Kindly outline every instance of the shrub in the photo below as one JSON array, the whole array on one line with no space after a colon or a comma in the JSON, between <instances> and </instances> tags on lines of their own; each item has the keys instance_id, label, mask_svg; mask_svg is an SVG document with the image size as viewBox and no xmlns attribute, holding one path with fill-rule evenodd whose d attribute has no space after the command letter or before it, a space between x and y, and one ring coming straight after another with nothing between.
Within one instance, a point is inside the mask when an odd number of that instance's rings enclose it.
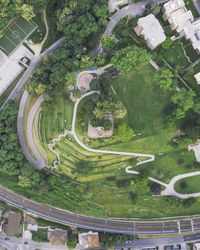
<instances>
[{"instance_id":1,"label":"shrub","mask_svg":"<svg viewBox=\"0 0 200 250\"><path fill-rule=\"evenodd\" d=\"M181 181L180 185L181 189L186 189L187 187L187 183L185 181Z\"/></svg>"},{"instance_id":2,"label":"shrub","mask_svg":"<svg viewBox=\"0 0 200 250\"><path fill-rule=\"evenodd\" d=\"M150 184L150 192L154 195L160 195L161 191L161 185L157 183L153 182L154 183Z\"/></svg>"},{"instance_id":3,"label":"shrub","mask_svg":"<svg viewBox=\"0 0 200 250\"><path fill-rule=\"evenodd\" d=\"M106 119L104 120L103 121L102 126L103 126L105 130L110 130L112 127L112 122L110 120Z\"/></svg>"},{"instance_id":4,"label":"shrub","mask_svg":"<svg viewBox=\"0 0 200 250\"><path fill-rule=\"evenodd\" d=\"M179 166L183 165L184 161L183 159L178 159L178 165L181 165Z\"/></svg>"}]
</instances>

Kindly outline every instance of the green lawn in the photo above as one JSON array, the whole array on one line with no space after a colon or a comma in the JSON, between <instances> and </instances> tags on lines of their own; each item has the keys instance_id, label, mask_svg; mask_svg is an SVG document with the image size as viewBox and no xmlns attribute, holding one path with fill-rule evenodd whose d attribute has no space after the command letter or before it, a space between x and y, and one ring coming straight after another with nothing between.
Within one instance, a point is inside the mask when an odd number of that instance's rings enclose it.
<instances>
[{"instance_id":1,"label":"green lawn","mask_svg":"<svg viewBox=\"0 0 200 250\"><path fill-rule=\"evenodd\" d=\"M187 57L187 50L185 50L185 55L184 52L184 44L182 41L178 40L176 41L175 41L170 49L171 50L165 50L165 52L163 55L164 59L168 62L173 69L182 70L189 66L191 63L190 58Z\"/></svg>"},{"instance_id":2,"label":"green lawn","mask_svg":"<svg viewBox=\"0 0 200 250\"><path fill-rule=\"evenodd\" d=\"M42 15L42 13L38 13L34 18L33 16L33 21L37 24L38 28L37 29L30 37L30 38L33 42L37 44L38 43L42 42L43 39L46 33L46 30ZM39 33L38 31L39 29Z\"/></svg>"},{"instance_id":3,"label":"green lawn","mask_svg":"<svg viewBox=\"0 0 200 250\"><path fill-rule=\"evenodd\" d=\"M51 139L57 138L59 134L64 132L64 128L65 129L71 130L71 125L73 108L73 104L69 99L68 93L64 91L61 93L57 93L54 98L54 104L45 108L44 106L42 110L40 121L41 121L40 128L41 140L44 148L48 154L48 160L49 164L53 164L52 163L56 158L56 157L48 148L48 144L53 140Z\"/></svg>"},{"instance_id":4,"label":"green lawn","mask_svg":"<svg viewBox=\"0 0 200 250\"><path fill-rule=\"evenodd\" d=\"M77 144L72 136L68 135L55 145L55 150L61 155L61 164L59 165L58 172L64 174L77 181L84 183L87 187L87 192L83 194L91 201L103 205L109 217L136 217L147 218L167 216L183 215L199 213L199 208L198 203L193 204L190 208L184 208L181 199L172 203L167 197L153 196L150 194L149 187L145 184L136 182L135 175L125 173L125 167L132 164L134 169L139 171L143 169L151 176L167 183L177 174L193 171L196 167L194 153L188 152L187 147L190 142L189 139L180 140L177 146L172 145L173 139L177 134L177 128L166 129L164 111L169 107L170 101L170 94L166 93L157 85L153 82L153 75L155 70L150 64L144 67L138 65L130 72L123 74L111 83L117 94L116 99L122 101L128 110L128 116L124 118L135 131L136 136L129 142L121 143L115 134L110 139L108 138L97 140L88 139L86 135L87 121L87 113L84 109L85 100L81 101L78 111L76 129L78 137L88 146L95 148L103 148L127 152L150 153L155 154L156 157L154 162L136 167L135 163L131 161L131 157L92 153L83 149ZM65 92L55 95L55 105L42 110L41 125L41 136L44 148L48 152L50 164L55 159L55 155L49 152L46 145L61 132L63 131L64 127L70 129L73 109L73 104L69 100ZM78 172L80 161L87 161L85 172ZM138 197L137 201L132 200L132 193L137 193ZM84 120L81 120L81 113L84 113ZM119 122L115 121L115 128ZM84 122L84 126L79 125ZM81 127L86 129L82 131Z\"/></svg>"},{"instance_id":5,"label":"green lawn","mask_svg":"<svg viewBox=\"0 0 200 250\"><path fill-rule=\"evenodd\" d=\"M200 175L195 176L186 178L180 180L175 183L174 187L176 191L182 194L187 194L196 193L200 192Z\"/></svg>"}]
</instances>

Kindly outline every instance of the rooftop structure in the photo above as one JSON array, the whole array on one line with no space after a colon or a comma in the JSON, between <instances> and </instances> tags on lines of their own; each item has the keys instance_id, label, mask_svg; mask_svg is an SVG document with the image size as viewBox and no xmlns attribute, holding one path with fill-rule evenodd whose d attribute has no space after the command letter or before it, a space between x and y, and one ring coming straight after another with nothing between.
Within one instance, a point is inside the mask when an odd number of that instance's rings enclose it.
<instances>
[{"instance_id":1,"label":"rooftop structure","mask_svg":"<svg viewBox=\"0 0 200 250\"><path fill-rule=\"evenodd\" d=\"M166 20L167 20L171 13L181 8L185 7L185 4L183 0L173 0L171 1L170 1L164 4L163 10L165 17L166 15Z\"/></svg>"},{"instance_id":2,"label":"rooftop structure","mask_svg":"<svg viewBox=\"0 0 200 250\"><path fill-rule=\"evenodd\" d=\"M200 243L194 243L193 246L193 250L200 250Z\"/></svg>"},{"instance_id":3,"label":"rooftop structure","mask_svg":"<svg viewBox=\"0 0 200 250\"><path fill-rule=\"evenodd\" d=\"M194 75L194 76L197 82L197 84L200 84L200 72Z\"/></svg>"},{"instance_id":4,"label":"rooftop structure","mask_svg":"<svg viewBox=\"0 0 200 250\"><path fill-rule=\"evenodd\" d=\"M18 213L16 213L12 211L11 210L8 214L8 222L5 226L4 229L5 233L9 236L14 236L18 234L19 232L20 227L21 215Z\"/></svg>"},{"instance_id":5,"label":"rooftop structure","mask_svg":"<svg viewBox=\"0 0 200 250\"><path fill-rule=\"evenodd\" d=\"M123 5L128 3L128 0L109 0L109 4L108 2L109 6L109 12L112 12L118 9L120 5Z\"/></svg>"},{"instance_id":6,"label":"rooftop structure","mask_svg":"<svg viewBox=\"0 0 200 250\"><path fill-rule=\"evenodd\" d=\"M185 38L190 40L194 49L199 53L200 53L200 18L196 20L195 21L191 11L186 9L185 4L183 0L170 0L170 1L164 4L163 10L164 14L163 15L163 19L168 21L172 30L176 30L180 35L185 36Z\"/></svg>"},{"instance_id":7,"label":"rooftop structure","mask_svg":"<svg viewBox=\"0 0 200 250\"><path fill-rule=\"evenodd\" d=\"M110 120L112 124L112 128L109 130L105 130L103 126L93 127L90 123L90 122L89 120L88 127L87 136L90 138L94 139L95 138L102 138L111 137L113 134L114 118L114 116L111 112L106 115L105 115L104 119L109 120Z\"/></svg>"},{"instance_id":8,"label":"rooftop structure","mask_svg":"<svg viewBox=\"0 0 200 250\"><path fill-rule=\"evenodd\" d=\"M67 232L66 230L56 229L55 230L49 231L49 233L48 234L51 245L58 246L65 246L65 245L67 238Z\"/></svg>"},{"instance_id":9,"label":"rooftop structure","mask_svg":"<svg viewBox=\"0 0 200 250\"><path fill-rule=\"evenodd\" d=\"M99 246L99 236L97 232L88 231L90 232L86 233L81 233L78 235L79 241L79 243L82 248L98 248Z\"/></svg>"},{"instance_id":10,"label":"rooftop structure","mask_svg":"<svg viewBox=\"0 0 200 250\"><path fill-rule=\"evenodd\" d=\"M152 50L154 49L163 42L165 41L166 37L164 33L164 31L158 20L157 20L153 14L150 14L145 17L140 18L138 21L138 26L134 28L137 34L138 35L142 34L144 37L147 43L147 46Z\"/></svg>"},{"instance_id":11,"label":"rooftop structure","mask_svg":"<svg viewBox=\"0 0 200 250\"><path fill-rule=\"evenodd\" d=\"M26 214L24 220L26 222L29 224L37 224L37 223L36 219Z\"/></svg>"}]
</instances>

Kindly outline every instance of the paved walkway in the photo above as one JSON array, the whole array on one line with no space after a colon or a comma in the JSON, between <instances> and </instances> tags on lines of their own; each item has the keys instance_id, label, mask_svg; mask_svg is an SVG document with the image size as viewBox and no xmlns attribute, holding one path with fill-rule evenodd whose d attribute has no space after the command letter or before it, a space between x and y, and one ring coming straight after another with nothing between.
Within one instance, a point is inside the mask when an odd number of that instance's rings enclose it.
<instances>
[{"instance_id":1,"label":"paved walkway","mask_svg":"<svg viewBox=\"0 0 200 250\"><path fill-rule=\"evenodd\" d=\"M125 172L127 173L134 174L138 175L140 173L138 171L130 170L128 170L132 168L132 166L129 166L125 168Z\"/></svg>"},{"instance_id":2,"label":"paved walkway","mask_svg":"<svg viewBox=\"0 0 200 250\"><path fill-rule=\"evenodd\" d=\"M57 168L57 164L61 163L60 162L60 158L59 154L52 148L54 147L56 142L60 141L61 138L67 136L65 135L69 134L73 135L77 143L83 148L88 151L95 153L111 154L116 155L123 155L139 157L145 157L150 158L136 164L139 165L153 161L154 161L155 157L154 155L148 154L144 154L127 152L115 151L107 150L103 150L93 149L88 147L81 142L76 134L75 128L76 120L76 116L79 103L86 97L96 93L99 94L101 93L98 91L91 91L81 96L81 98L77 99L77 100L74 107L72 125L72 131L65 130L64 133L59 135L58 138L55 138L52 143L51 142L48 146L51 151L56 154L57 158L57 159L54 163L54 168Z\"/></svg>"},{"instance_id":3,"label":"paved walkway","mask_svg":"<svg viewBox=\"0 0 200 250\"><path fill-rule=\"evenodd\" d=\"M91 94L100 93L97 91L92 91L82 95L82 97L76 100L78 101L75 104L73 113L72 128L72 133L77 143L83 148L88 151L96 153L110 154L119 155L124 155L140 157L147 157L150 159L143 161L140 162L136 165L138 165L153 161L155 158L155 156L150 154L142 154L136 153L122 152L118 151L104 150L93 149L88 147L81 142L76 134L75 127L76 121L76 117L78 106L81 100L88 96L93 95Z\"/></svg>"},{"instance_id":4,"label":"paved walkway","mask_svg":"<svg viewBox=\"0 0 200 250\"><path fill-rule=\"evenodd\" d=\"M175 196L179 198L185 199L193 197L200 197L200 191L199 193L187 194L181 194L176 192L174 188L175 181L176 182L184 178L190 177L198 175L200 175L200 171L195 171L197 172L194 172L183 174L178 175L173 178L172 179L168 185L167 183L167 186L165 190L161 192L161 195L168 195Z\"/></svg>"},{"instance_id":5,"label":"paved walkway","mask_svg":"<svg viewBox=\"0 0 200 250\"><path fill-rule=\"evenodd\" d=\"M37 159L37 164L36 168L40 170L46 166L46 165L45 161L43 157L37 149L33 138L33 122L36 114L41 104L44 100L44 95L41 95L37 100L36 102L31 109L29 113L27 127L27 135L28 143L34 155Z\"/></svg>"},{"instance_id":6,"label":"paved walkway","mask_svg":"<svg viewBox=\"0 0 200 250\"><path fill-rule=\"evenodd\" d=\"M104 73L106 69L112 66L112 64L109 64L105 66L94 70L86 70L82 71L77 75L76 82L77 86L79 86L80 77L84 74L88 73L91 74L95 74L100 75Z\"/></svg>"},{"instance_id":7,"label":"paved walkway","mask_svg":"<svg viewBox=\"0 0 200 250\"><path fill-rule=\"evenodd\" d=\"M189 151L193 150L195 154L196 160L198 162L200 162L200 142L199 140L197 144L189 145L188 147L188 151Z\"/></svg>"},{"instance_id":8,"label":"paved walkway","mask_svg":"<svg viewBox=\"0 0 200 250\"><path fill-rule=\"evenodd\" d=\"M42 41L38 44L31 44L29 45L32 50L34 51L36 56L39 56L43 46L47 39L49 33L49 29L46 16L46 10L43 10L42 15L46 30L46 33Z\"/></svg>"}]
</instances>

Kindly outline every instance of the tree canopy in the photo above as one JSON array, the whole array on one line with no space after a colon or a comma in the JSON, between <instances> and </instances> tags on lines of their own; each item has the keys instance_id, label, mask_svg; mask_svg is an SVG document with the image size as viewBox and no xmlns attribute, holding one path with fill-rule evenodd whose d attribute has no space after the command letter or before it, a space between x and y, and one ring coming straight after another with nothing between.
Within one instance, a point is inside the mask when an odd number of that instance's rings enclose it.
<instances>
[{"instance_id":1,"label":"tree canopy","mask_svg":"<svg viewBox=\"0 0 200 250\"><path fill-rule=\"evenodd\" d=\"M108 50L112 50L116 47L116 43L112 35L107 35L103 37L102 40L102 45L103 49Z\"/></svg>"},{"instance_id":2,"label":"tree canopy","mask_svg":"<svg viewBox=\"0 0 200 250\"><path fill-rule=\"evenodd\" d=\"M131 140L134 135L134 132L132 128L127 125L129 124L123 123L122 124L118 126L116 130L116 134L120 139L123 143L124 142Z\"/></svg>"},{"instance_id":3,"label":"tree canopy","mask_svg":"<svg viewBox=\"0 0 200 250\"><path fill-rule=\"evenodd\" d=\"M154 79L155 81L162 89L167 90L172 90L174 89L173 82L174 75L171 71L171 70L164 68L159 68L154 75Z\"/></svg>"},{"instance_id":4,"label":"tree canopy","mask_svg":"<svg viewBox=\"0 0 200 250\"><path fill-rule=\"evenodd\" d=\"M174 112L175 117L178 119L180 119L184 117L186 112L190 109L194 107L195 101L194 103L194 98L196 95L196 93L194 91L185 89L186 88L181 88L179 92L178 90L171 98L172 102L178 105L175 111Z\"/></svg>"},{"instance_id":5,"label":"tree canopy","mask_svg":"<svg viewBox=\"0 0 200 250\"><path fill-rule=\"evenodd\" d=\"M141 63L144 65L148 64L150 59L151 59L151 55L146 49L135 46L128 46L128 47L116 52L111 59L111 63L112 63L114 67L122 72L127 72L131 70L136 63Z\"/></svg>"}]
</instances>

